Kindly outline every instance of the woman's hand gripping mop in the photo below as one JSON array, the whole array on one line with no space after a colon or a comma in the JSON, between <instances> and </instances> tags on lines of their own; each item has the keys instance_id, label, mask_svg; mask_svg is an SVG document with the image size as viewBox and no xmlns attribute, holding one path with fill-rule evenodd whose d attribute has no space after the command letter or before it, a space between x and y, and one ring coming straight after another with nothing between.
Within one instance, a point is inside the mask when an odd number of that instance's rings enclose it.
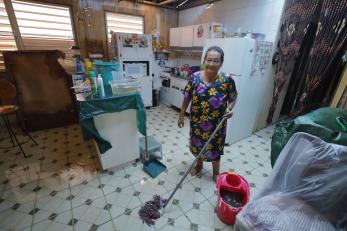
<instances>
[{"instance_id":1,"label":"woman's hand gripping mop","mask_svg":"<svg viewBox=\"0 0 347 231\"><path fill-rule=\"evenodd\" d=\"M171 194L168 199L162 199L159 195L155 195L151 201L147 201L141 208L138 213L143 222L150 226L155 224L154 220L159 219L164 212L166 207L169 203L178 189L180 188L183 182L187 176L198 160L205 151L208 145L215 136L226 119L231 117L230 113L232 110L237 100L235 100L229 104L225 113L222 119L217 126L199 153L196 157L179 182Z\"/></svg>"}]
</instances>

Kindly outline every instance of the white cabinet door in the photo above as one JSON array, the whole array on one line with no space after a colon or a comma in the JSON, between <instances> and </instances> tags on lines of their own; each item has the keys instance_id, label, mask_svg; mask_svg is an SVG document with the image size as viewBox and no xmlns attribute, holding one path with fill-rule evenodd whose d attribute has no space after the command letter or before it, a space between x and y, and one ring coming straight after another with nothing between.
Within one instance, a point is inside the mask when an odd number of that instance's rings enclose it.
<instances>
[{"instance_id":1,"label":"white cabinet door","mask_svg":"<svg viewBox=\"0 0 347 231\"><path fill-rule=\"evenodd\" d=\"M103 169L107 169L117 167L133 161L139 158L140 151L139 148L139 139L137 125L136 114L136 110L131 109L123 111L111 113L107 113L99 115L93 117L95 126L100 135L112 144L112 148L101 154L95 142L95 146Z\"/></svg>"},{"instance_id":2,"label":"white cabinet door","mask_svg":"<svg viewBox=\"0 0 347 231\"><path fill-rule=\"evenodd\" d=\"M194 31L193 42L193 46L198 47L203 47L206 39L209 38L210 32L210 24L200 24L198 25L194 25Z\"/></svg>"},{"instance_id":3,"label":"white cabinet door","mask_svg":"<svg viewBox=\"0 0 347 231\"><path fill-rule=\"evenodd\" d=\"M171 106L171 95L170 93L171 89L167 87L161 87L160 90L160 102L168 106Z\"/></svg>"},{"instance_id":4,"label":"white cabinet door","mask_svg":"<svg viewBox=\"0 0 347 231\"><path fill-rule=\"evenodd\" d=\"M172 78L171 87L172 103L173 106L177 107L177 99L176 94L177 96L177 91L178 85L177 78Z\"/></svg>"},{"instance_id":5,"label":"white cabinet door","mask_svg":"<svg viewBox=\"0 0 347 231\"><path fill-rule=\"evenodd\" d=\"M171 100L170 101L171 105L175 106L176 102L175 104L176 87L177 84L175 83L177 83L176 78L172 77L171 79L170 86L170 90L171 98L170 96Z\"/></svg>"},{"instance_id":6,"label":"white cabinet door","mask_svg":"<svg viewBox=\"0 0 347 231\"><path fill-rule=\"evenodd\" d=\"M171 96L170 101L171 105L176 107L180 109L181 108L184 97L183 94L185 87L188 81L188 80L181 79L176 77L171 77L171 86L170 90ZM188 114L190 111L190 103L186 111Z\"/></svg>"},{"instance_id":7,"label":"white cabinet door","mask_svg":"<svg viewBox=\"0 0 347 231\"><path fill-rule=\"evenodd\" d=\"M183 93L184 93L185 86L187 85L188 81L189 80L179 79L178 78L179 85L178 83L179 89L179 93L178 98L177 96L179 103L180 101L180 105L182 104L184 97ZM186 111L187 112L189 112L189 105Z\"/></svg>"},{"instance_id":8,"label":"white cabinet door","mask_svg":"<svg viewBox=\"0 0 347 231\"><path fill-rule=\"evenodd\" d=\"M170 28L170 46L173 47L179 47L180 45L180 32L181 28Z\"/></svg>"},{"instance_id":9,"label":"white cabinet door","mask_svg":"<svg viewBox=\"0 0 347 231\"><path fill-rule=\"evenodd\" d=\"M185 27L181 27L180 30L181 30L180 37L180 46L183 47L192 47L193 45L193 36L194 26L187 26Z\"/></svg>"}]
</instances>

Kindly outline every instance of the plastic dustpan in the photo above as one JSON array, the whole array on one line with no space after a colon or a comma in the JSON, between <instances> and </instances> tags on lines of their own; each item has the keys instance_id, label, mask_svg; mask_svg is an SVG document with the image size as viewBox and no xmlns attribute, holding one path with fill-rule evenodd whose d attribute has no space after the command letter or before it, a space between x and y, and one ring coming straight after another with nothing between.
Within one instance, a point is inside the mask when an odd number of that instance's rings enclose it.
<instances>
[{"instance_id":1,"label":"plastic dustpan","mask_svg":"<svg viewBox=\"0 0 347 231\"><path fill-rule=\"evenodd\" d=\"M158 160L154 157L150 156L148 160L143 163L143 170L153 178L157 177L158 175L167 169L166 165L165 165Z\"/></svg>"},{"instance_id":2,"label":"plastic dustpan","mask_svg":"<svg viewBox=\"0 0 347 231\"><path fill-rule=\"evenodd\" d=\"M143 170L153 178L157 177L158 175L167 169L167 167L157 159L153 156L149 156L148 153L148 138L146 133L145 138L145 155L143 159Z\"/></svg>"}]
</instances>

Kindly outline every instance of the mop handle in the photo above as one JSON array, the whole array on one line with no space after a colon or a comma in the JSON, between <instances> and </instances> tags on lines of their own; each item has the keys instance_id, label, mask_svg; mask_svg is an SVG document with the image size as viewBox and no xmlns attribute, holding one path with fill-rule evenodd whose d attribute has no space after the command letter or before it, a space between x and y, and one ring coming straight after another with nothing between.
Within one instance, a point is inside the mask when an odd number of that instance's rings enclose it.
<instances>
[{"instance_id":1,"label":"mop handle","mask_svg":"<svg viewBox=\"0 0 347 231\"><path fill-rule=\"evenodd\" d=\"M222 119L219 123L216 128L211 135L199 153L196 157L193 162L190 166L188 170L186 171L184 175L180 181L176 186L174 190L169 197L166 202L163 206L163 210L169 203L172 198L183 182L189 173L200 157L205 151L208 145L214 137L222 125L227 118L225 114ZM227 110L227 112L231 110L234 106L236 102L235 100L232 104L228 105Z\"/></svg>"}]
</instances>

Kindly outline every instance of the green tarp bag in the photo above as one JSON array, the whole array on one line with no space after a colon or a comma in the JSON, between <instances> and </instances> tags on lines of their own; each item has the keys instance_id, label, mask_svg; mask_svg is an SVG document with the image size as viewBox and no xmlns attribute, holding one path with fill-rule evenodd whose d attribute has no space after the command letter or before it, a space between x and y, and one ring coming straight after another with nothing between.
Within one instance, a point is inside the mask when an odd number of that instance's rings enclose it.
<instances>
[{"instance_id":1,"label":"green tarp bag","mask_svg":"<svg viewBox=\"0 0 347 231\"><path fill-rule=\"evenodd\" d=\"M291 137L295 133L299 132L303 132L311 134L320 138L325 141L329 143L333 143L347 146L347 110L338 108L325 107L316 110L307 114L297 117L292 120L279 122L276 126L272 139L271 148L271 164L273 168L277 159L280 153Z\"/></svg>"}]
</instances>

